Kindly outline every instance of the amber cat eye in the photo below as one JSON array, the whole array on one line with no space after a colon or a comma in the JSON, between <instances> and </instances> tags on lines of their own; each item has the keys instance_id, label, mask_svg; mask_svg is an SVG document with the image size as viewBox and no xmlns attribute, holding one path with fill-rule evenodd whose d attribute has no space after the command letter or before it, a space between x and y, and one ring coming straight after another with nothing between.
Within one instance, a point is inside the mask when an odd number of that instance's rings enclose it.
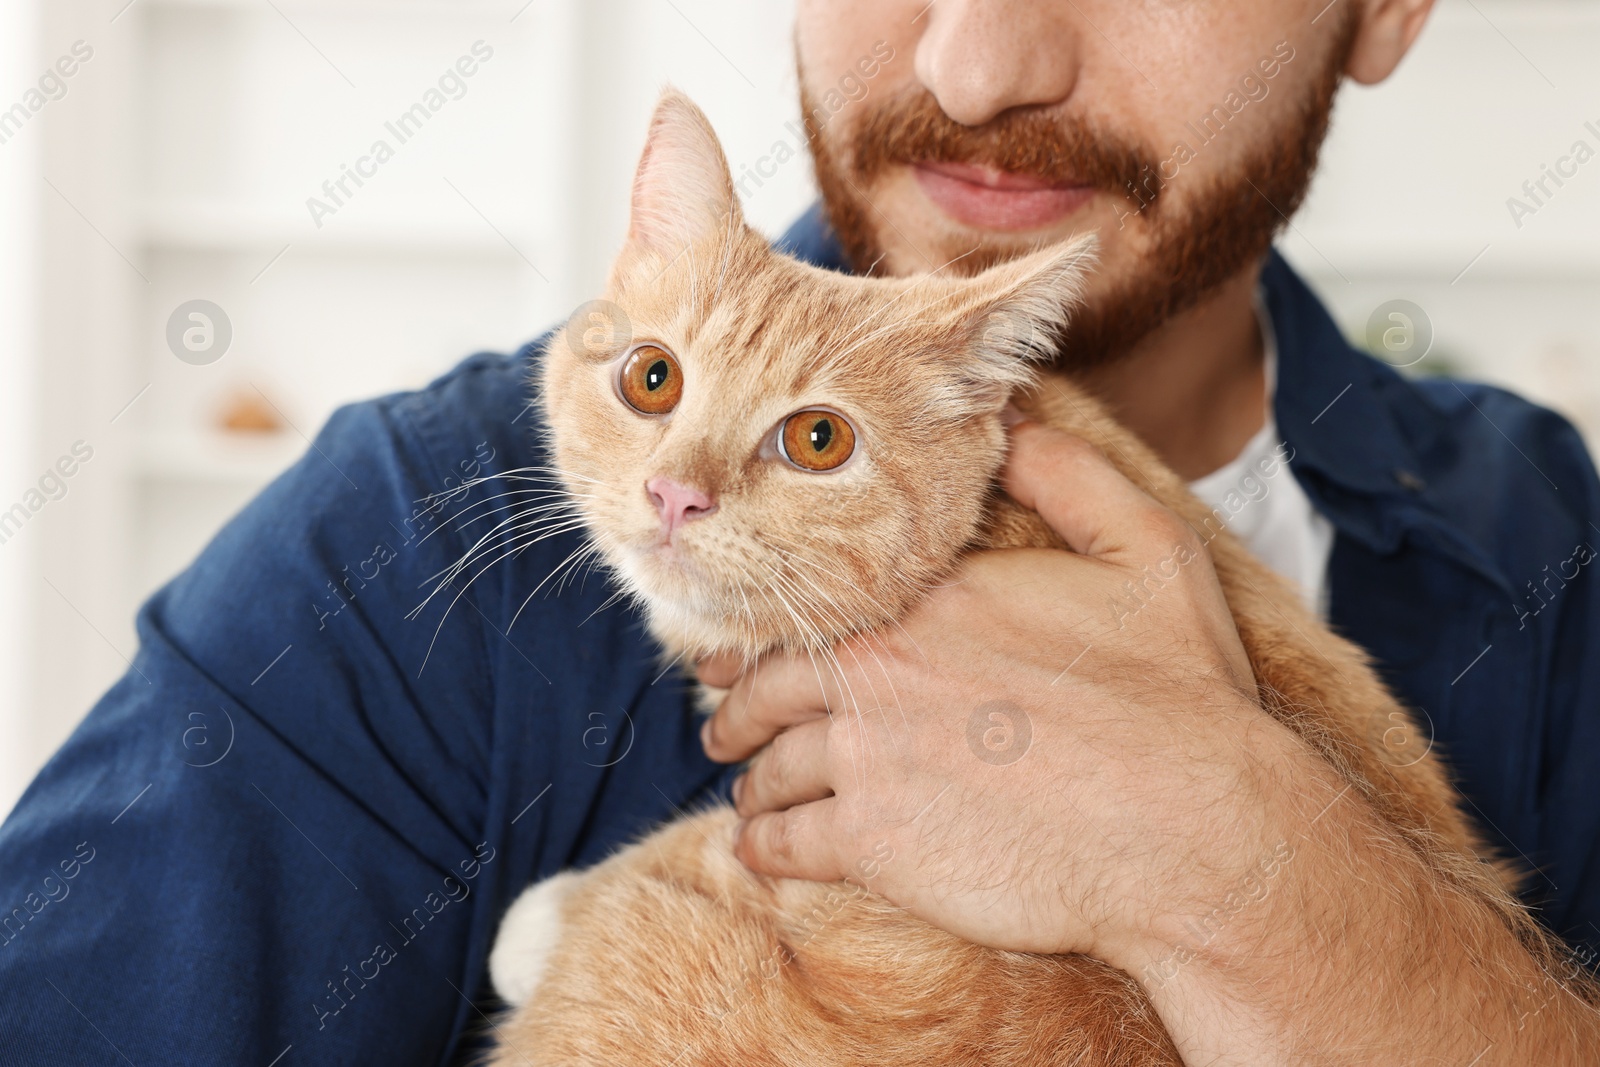
<instances>
[{"instance_id":1,"label":"amber cat eye","mask_svg":"<svg viewBox=\"0 0 1600 1067\"><path fill-rule=\"evenodd\" d=\"M836 413L819 409L810 409L788 416L781 429L780 440L783 454L792 464L805 470L819 472L836 469L848 460L855 450L855 433L849 423Z\"/></svg>"},{"instance_id":2,"label":"amber cat eye","mask_svg":"<svg viewBox=\"0 0 1600 1067\"><path fill-rule=\"evenodd\" d=\"M630 406L644 414L656 415L665 414L673 410L681 399L683 387L682 371L674 357L666 350L658 346L646 344L634 349L627 357L621 369L618 388L622 397Z\"/></svg>"}]
</instances>

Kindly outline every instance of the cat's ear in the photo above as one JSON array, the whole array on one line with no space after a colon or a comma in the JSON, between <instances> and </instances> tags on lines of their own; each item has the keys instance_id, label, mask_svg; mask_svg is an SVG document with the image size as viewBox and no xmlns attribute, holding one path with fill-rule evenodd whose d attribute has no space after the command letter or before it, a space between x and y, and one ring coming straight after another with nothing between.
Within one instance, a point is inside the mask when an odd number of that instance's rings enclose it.
<instances>
[{"instance_id":1,"label":"cat's ear","mask_svg":"<svg viewBox=\"0 0 1600 1067\"><path fill-rule=\"evenodd\" d=\"M974 413L999 410L1014 391L1032 383L1037 366L1053 359L1081 297L1084 280L1095 262L1097 241L1092 234L993 266L970 279L950 280L945 308L965 405Z\"/></svg>"},{"instance_id":2,"label":"cat's ear","mask_svg":"<svg viewBox=\"0 0 1600 1067\"><path fill-rule=\"evenodd\" d=\"M703 112L684 94L670 87L663 92L652 117L645 147L633 181L627 248L672 260L689 244L742 222L728 165L715 132Z\"/></svg>"}]
</instances>

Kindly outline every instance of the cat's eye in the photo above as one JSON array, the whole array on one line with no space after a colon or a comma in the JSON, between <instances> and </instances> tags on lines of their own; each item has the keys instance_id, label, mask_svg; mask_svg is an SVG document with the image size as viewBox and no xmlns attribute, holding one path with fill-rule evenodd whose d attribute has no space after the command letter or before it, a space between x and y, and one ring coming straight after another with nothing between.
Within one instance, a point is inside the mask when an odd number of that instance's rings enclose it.
<instances>
[{"instance_id":1,"label":"cat's eye","mask_svg":"<svg viewBox=\"0 0 1600 1067\"><path fill-rule=\"evenodd\" d=\"M671 412L680 401L683 389L683 378L681 369L675 358L665 349L656 345L644 344L632 350L623 362L618 380L618 390L623 400L640 413L652 415L661 415Z\"/></svg>"},{"instance_id":2,"label":"cat's eye","mask_svg":"<svg viewBox=\"0 0 1600 1067\"><path fill-rule=\"evenodd\" d=\"M808 409L789 416L782 425L778 437L784 457L795 466L808 471L823 472L835 469L844 464L854 452L856 443L854 430L842 416L824 409Z\"/></svg>"}]
</instances>

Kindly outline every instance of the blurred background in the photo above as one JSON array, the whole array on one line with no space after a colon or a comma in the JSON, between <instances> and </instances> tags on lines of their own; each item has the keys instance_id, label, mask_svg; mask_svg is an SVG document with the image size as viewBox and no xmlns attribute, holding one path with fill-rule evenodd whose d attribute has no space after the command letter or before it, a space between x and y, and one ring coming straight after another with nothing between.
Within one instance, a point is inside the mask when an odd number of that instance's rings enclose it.
<instances>
[{"instance_id":1,"label":"blurred background","mask_svg":"<svg viewBox=\"0 0 1600 1067\"><path fill-rule=\"evenodd\" d=\"M184 566L225 520L303 450L336 404L424 383L473 350L516 348L595 294L624 230L627 186L657 89L668 80L689 92L713 117L736 174L797 137L789 3L673 0L8 0L0 6L0 815L136 651L132 617L140 601ZM1314 193L1281 242L1359 343L1375 310L1395 298L1413 301L1432 327L1433 347L1411 373L1451 373L1502 383L1560 409L1600 442L1600 159L1568 162L1535 203L1524 190L1582 141L1600 153L1600 4L1590 0L1442 0L1419 44L1393 80L1375 89L1345 88ZM814 196L808 161L800 155L744 187L747 216L775 236Z\"/></svg>"}]
</instances>

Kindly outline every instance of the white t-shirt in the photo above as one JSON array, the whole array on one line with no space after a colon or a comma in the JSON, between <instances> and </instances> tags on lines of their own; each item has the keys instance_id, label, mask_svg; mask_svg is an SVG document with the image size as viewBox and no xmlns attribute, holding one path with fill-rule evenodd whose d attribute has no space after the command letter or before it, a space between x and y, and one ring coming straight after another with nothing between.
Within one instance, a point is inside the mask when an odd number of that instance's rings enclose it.
<instances>
[{"instance_id":1,"label":"white t-shirt","mask_svg":"<svg viewBox=\"0 0 1600 1067\"><path fill-rule=\"evenodd\" d=\"M1264 424L1235 458L1221 468L1189 484L1196 496L1213 507L1218 524L1232 531L1260 559L1299 588L1305 603L1320 615L1326 616L1326 571L1335 536L1331 523L1315 510L1288 466L1293 450L1278 437L1271 402L1275 390L1277 353L1274 329L1264 307L1258 299L1257 308L1263 339L1268 398Z\"/></svg>"}]
</instances>

